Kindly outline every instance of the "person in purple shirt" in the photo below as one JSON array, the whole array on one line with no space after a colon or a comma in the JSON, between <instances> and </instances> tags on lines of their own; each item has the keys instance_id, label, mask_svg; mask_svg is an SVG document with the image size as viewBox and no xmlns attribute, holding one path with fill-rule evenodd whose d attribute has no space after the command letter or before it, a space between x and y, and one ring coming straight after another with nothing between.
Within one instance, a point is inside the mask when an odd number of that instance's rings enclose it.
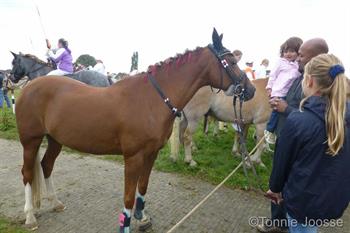
<instances>
[{"instance_id":1,"label":"person in purple shirt","mask_svg":"<svg viewBox=\"0 0 350 233\"><path fill-rule=\"evenodd\" d=\"M268 83L266 87L269 97L273 98L277 97L280 98L285 99L286 95L294 80L300 76L300 72L298 70L298 64L296 60L298 56L298 52L300 47L303 42L300 38L296 37L291 37L282 44L280 48L280 57L275 68L271 71L270 76ZM276 128L278 119L278 112L272 111L270 118L267 124L266 130L264 131L265 135L265 140L270 144L275 144L276 139L274 132Z\"/></svg>"},{"instance_id":2,"label":"person in purple shirt","mask_svg":"<svg viewBox=\"0 0 350 233\"><path fill-rule=\"evenodd\" d=\"M73 67L71 51L68 47L68 43L65 39L61 38L58 42L58 48L55 53L51 50L49 50L47 54L49 58L51 58L57 65L57 69L50 72L46 75L58 75L60 76L73 73Z\"/></svg>"}]
</instances>

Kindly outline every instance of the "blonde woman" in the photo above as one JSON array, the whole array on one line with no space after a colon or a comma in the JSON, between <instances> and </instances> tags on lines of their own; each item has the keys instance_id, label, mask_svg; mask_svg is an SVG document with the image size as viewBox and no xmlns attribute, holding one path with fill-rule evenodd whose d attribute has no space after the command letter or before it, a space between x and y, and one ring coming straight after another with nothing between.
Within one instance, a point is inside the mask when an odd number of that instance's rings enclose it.
<instances>
[{"instance_id":1,"label":"blonde woman","mask_svg":"<svg viewBox=\"0 0 350 233\"><path fill-rule=\"evenodd\" d=\"M283 202L286 208L290 233L308 232L317 232L317 228L331 219L340 218L347 207L350 199L350 105L346 96L348 85L343 66L338 58L333 55L322 54L315 57L306 65L302 87L305 97L300 104L300 111L292 112L288 117L277 144L270 181L270 189L266 194L275 203Z\"/></svg>"}]
</instances>

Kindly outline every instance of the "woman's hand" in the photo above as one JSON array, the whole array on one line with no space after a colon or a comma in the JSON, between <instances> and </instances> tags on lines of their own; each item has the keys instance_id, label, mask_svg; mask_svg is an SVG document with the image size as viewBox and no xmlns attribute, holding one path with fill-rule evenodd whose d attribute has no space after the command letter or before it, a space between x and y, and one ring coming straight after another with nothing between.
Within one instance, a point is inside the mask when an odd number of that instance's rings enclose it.
<instances>
[{"instance_id":1,"label":"woman's hand","mask_svg":"<svg viewBox=\"0 0 350 233\"><path fill-rule=\"evenodd\" d=\"M270 190L268 190L264 196L270 199L274 204L278 204L279 205L283 200L281 193L275 193Z\"/></svg>"}]
</instances>

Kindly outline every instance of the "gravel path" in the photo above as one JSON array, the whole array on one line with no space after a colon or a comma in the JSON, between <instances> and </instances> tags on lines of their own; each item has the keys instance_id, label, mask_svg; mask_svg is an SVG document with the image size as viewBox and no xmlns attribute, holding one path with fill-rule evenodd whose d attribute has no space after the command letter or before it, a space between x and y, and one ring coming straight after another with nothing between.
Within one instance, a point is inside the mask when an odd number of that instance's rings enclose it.
<instances>
[{"instance_id":1,"label":"gravel path","mask_svg":"<svg viewBox=\"0 0 350 233\"><path fill-rule=\"evenodd\" d=\"M44 199L43 206L38 215L39 228L36 232L43 233L94 233L98 232L105 233L117 232L117 217L123 206L123 166L114 162L106 161L90 156L83 156L75 154L62 153L58 158L53 174L58 198L66 205L67 209L60 213L52 212L49 208L48 204ZM225 187L220 189L186 221L175 232L181 233L193 232L197 233L216 232L238 233L257 232L249 224L249 217L269 216L269 202L262 197L253 193L230 189ZM153 228L147 232L165 232L175 224L187 213L208 193L215 187L211 184L195 179L183 176L153 171L146 200L146 211L153 217ZM19 142L0 139L0 214L17 221L23 222L24 190L20 171L22 162L22 150ZM343 217L344 227L323 230L319 232L343 233L350 232L350 219L349 210ZM134 221L132 221L132 229L137 233Z\"/></svg>"}]
</instances>

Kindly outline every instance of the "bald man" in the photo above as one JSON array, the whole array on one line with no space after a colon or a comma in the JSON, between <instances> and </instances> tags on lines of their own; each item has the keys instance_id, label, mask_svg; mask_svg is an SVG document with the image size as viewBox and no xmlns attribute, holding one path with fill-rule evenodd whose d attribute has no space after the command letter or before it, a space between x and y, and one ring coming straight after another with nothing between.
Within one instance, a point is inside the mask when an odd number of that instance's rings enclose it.
<instances>
[{"instance_id":1,"label":"bald man","mask_svg":"<svg viewBox=\"0 0 350 233\"><path fill-rule=\"evenodd\" d=\"M294 81L286 96L286 100L276 98L270 99L270 104L272 109L280 113L278 117L278 122L276 130L277 140L285 123L286 119L291 112L299 109L300 102L304 98L301 85L303 77L304 68L307 63L314 57L320 54L324 53L328 53L328 46L325 40L320 38L314 38L303 43L299 50L299 55L297 61L299 64L299 69L301 76ZM286 222L287 224L286 213L283 203L279 205L276 205L271 202L271 222L264 222L256 227L259 232L288 232Z\"/></svg>"}]
</instances>

